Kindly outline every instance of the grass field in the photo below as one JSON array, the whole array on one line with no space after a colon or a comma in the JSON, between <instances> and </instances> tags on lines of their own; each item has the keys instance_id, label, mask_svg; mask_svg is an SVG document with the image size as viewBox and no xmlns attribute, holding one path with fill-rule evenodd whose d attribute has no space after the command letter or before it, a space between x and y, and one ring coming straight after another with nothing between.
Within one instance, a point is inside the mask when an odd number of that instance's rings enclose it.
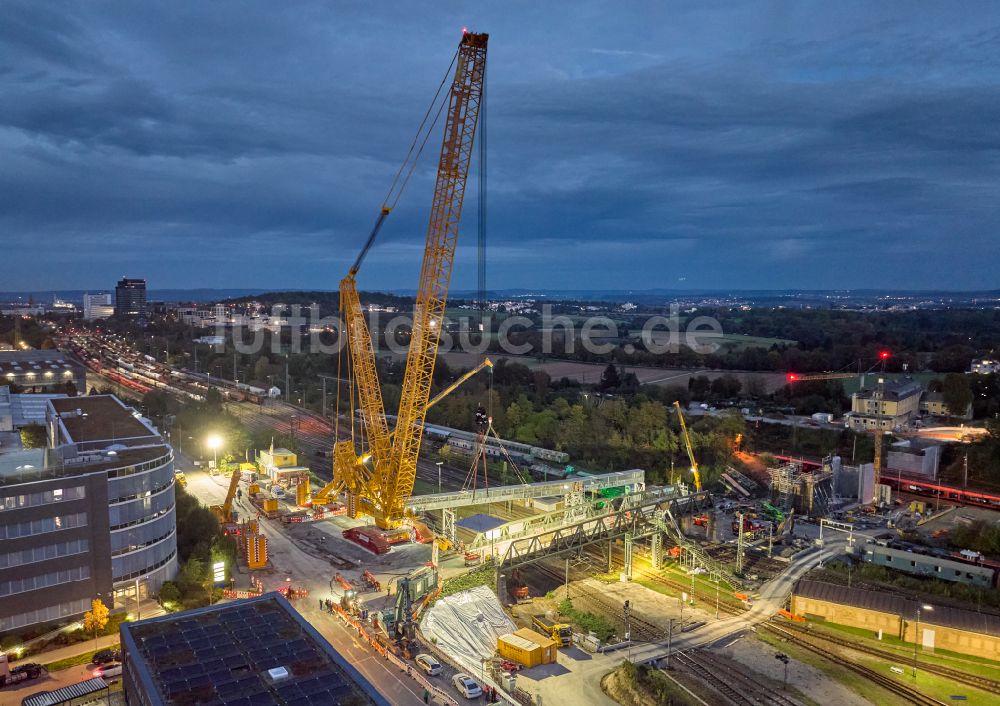
<instances>
[{"instance_id":1,"label":"grass field","mask_svg":"<svg viewBox=\"0 0 1000 706\"><path fill-rule=\"evenodd\" d=\"M724 333L717 337L710 340L719 344L724 351L732 351L755 347L768 349L775 345L783 345L792 346L797 345L797 341L787 339L760 337L736 333ZM670 342L670 332L663 330L652 331L652 341L657 344L665 344ZM629 335L633 337L640 337L642 333L641 329L629 330ZM681 324L681 340L683 341L684 324Z\"/></svg>"}]
</instances>

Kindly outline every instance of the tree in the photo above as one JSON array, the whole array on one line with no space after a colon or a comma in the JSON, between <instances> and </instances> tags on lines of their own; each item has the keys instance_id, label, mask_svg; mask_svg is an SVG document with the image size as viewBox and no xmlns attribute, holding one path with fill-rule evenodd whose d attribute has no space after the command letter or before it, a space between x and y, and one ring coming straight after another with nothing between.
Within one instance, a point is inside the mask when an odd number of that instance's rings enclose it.
<instances>
[{"instance_id":1,"label":"tree","mask_svg":"<svg viewBox=\"0 0 1000 706\"><path fill-rule=\"evenodd\" d=\"M617 389L621 383L620 373L613 362L606 367L601 376L599 384L599 388L604 391Z\"/></svg>"},{"instance_id":2,"label":"tree","mask_svg":"<svg viewBox=\"0 0 1000 706\"><path fill-rule=\"evenodd\" d=\"M170 603L175 604L180 602L181 596L180 590L174 582L170 581L164 581L160 588L159 597L161 604L165 604Z\"/></svg>"},{"instance_id":3,"label":"tree","mask_svg":"<svg viewBox=\"0 0 1000 706\"><path fill-rule=\"evenodd\" d=\"M148 416L152 418L161 419L169 413L170 398L165 391L153 389L146 393L142 399L142 405L145 409Z\"/></svg>"},{"instance_id":4,"label":"tree","mask_svg":"<svg viewBox=\"0 0 1000 706\"><path fill-rule=\"evenodd\" d=\"M20 433L22 446L27 449L44 448L47 446L47 434L44 426L37 424L28 424L21 428Z\"/></svg>"},{"instance_id":5,"label":"tree","mask_svg":"<svg viewBox=\"0 0 1000 706\"><path fill-rule=\"evenodd\" d=\"M965 415L972 400L972 393L967 376L959 373L950 373L945 376L942 385L942 397L945 405L952 416L961 417Z\"/></svg>"},{"instance_id":6,"label":"tree","mask_svg":"<svg viewBox=\"0 0 1000 706\"><path fill-rule=\"evenodd\" d=\"M269 359L266 355L262 355L257 360L254 366L254 380L259 381L265 381L271 373L271 363Z\"/></svg>"},{"instance_id":7,"label":"tree","mask_svg":"<svg viewBox=\"0 0 1000 706\"><path fill-rule=\"evenodd\" d=\"M692 396L696 398L704 397L709 392L711 385L710 379L707 376L701 375L699 376L689 378L688 385L688 389Z\"/></svg>"},{"instance_id":8,"label":"tree","mask_svg":"<svg viewBox=\"0 0 1000 706\"><path fill-rule=\"evenodd\" d=\"M100 598L95 598L92 602L92 609L84 614L84 628L92 633L93 637L97 637L97 632L103 630L108 623L110 611Z\"/></svg>"}]
</instances>

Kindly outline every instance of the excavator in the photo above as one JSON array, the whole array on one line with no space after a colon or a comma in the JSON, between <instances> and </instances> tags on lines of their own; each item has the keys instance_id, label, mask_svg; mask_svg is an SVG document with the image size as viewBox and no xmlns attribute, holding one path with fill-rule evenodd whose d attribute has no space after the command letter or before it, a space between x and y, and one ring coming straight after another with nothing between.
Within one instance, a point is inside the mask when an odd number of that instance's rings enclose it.
<instances>
[{"instance_id":1,"label":"excavator","mask_svg":"<svg viewBox=\"0 0 1000 706\"><path fill-rule=\"evenodd\" d=\"M683 414L680 402L675 400L674 405L677 412L687 453L691 464L691 470L696 492L701 492L702 486L700 474L697 462L694 454L692 445Z\"/></svg>"},{"instance_id":2,"label":"excavator","mask_svg":"<svg viewBox=\"0 0 1000 706\"><path fill-rule=\"evenodd\" d=\"M443 136L413 317L410 341L395 428L390 430L379 383L372 340L357 289L356 279L363 261L395 203L387 196L365 245L340 285L340 305L347 345L352 403L356 400L361 419L360 438L356 438L352 413L350 439L336 440L333 450L333 480L313 497L314 504L344 493L348 516L371 515L381 529L396 529L404 520L405 501L412 494L425 416L431 404L430 391L445 311L475 134L484 93L488 34L464 31L453 61L454 75L437 114L444 119ZM411 172L404 161L402 189ZM435 114L433 102L424 120Z\"/></svg>"}]
</instances>

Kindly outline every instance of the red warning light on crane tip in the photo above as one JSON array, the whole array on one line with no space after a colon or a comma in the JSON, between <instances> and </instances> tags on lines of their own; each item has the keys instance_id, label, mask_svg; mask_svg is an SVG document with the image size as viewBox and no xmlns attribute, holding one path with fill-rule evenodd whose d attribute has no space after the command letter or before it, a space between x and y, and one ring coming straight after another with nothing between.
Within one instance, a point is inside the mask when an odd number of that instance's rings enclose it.
<instances>
[{"instance_id":1,"label":"red warning light on crane tip","mask_svg":"<svg viewBox=\"0 0 1000 706\"><path fill-rule=\"evenodd\" d=\"M463 27L462 29L462 33L464 34L468 34L468 30L469 31L467 27Z\"/></svg>"},{"instance_id":2,"label":"red warning light on crane tip","mask_svg":"<svg viewBox=\"0 0 1000 706\"><path fill-rule=\"evenodd\" d=\"M797 374L789 373L787 376L788 381L796 381L798 378Z\"/></svg>"}]
</instances>

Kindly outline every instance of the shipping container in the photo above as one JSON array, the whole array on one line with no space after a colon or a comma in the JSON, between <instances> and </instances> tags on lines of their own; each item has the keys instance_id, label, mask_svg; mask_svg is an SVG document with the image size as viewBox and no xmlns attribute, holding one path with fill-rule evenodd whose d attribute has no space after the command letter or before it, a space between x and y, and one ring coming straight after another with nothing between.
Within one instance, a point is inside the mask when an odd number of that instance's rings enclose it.
<instances>
[{"instance_id":1,"label":"shipping container","mask_svg":"<svg viewBox=\"0 0 1000 706\"><path fill-rule=\"evenodd\" d=\"M528 628L523 628L514 632L499 637L497 643L497 650L501 658L511 660L529 668L544 664L556 663L558 643L543 635Z\"/></svg>"}]
</instances>

